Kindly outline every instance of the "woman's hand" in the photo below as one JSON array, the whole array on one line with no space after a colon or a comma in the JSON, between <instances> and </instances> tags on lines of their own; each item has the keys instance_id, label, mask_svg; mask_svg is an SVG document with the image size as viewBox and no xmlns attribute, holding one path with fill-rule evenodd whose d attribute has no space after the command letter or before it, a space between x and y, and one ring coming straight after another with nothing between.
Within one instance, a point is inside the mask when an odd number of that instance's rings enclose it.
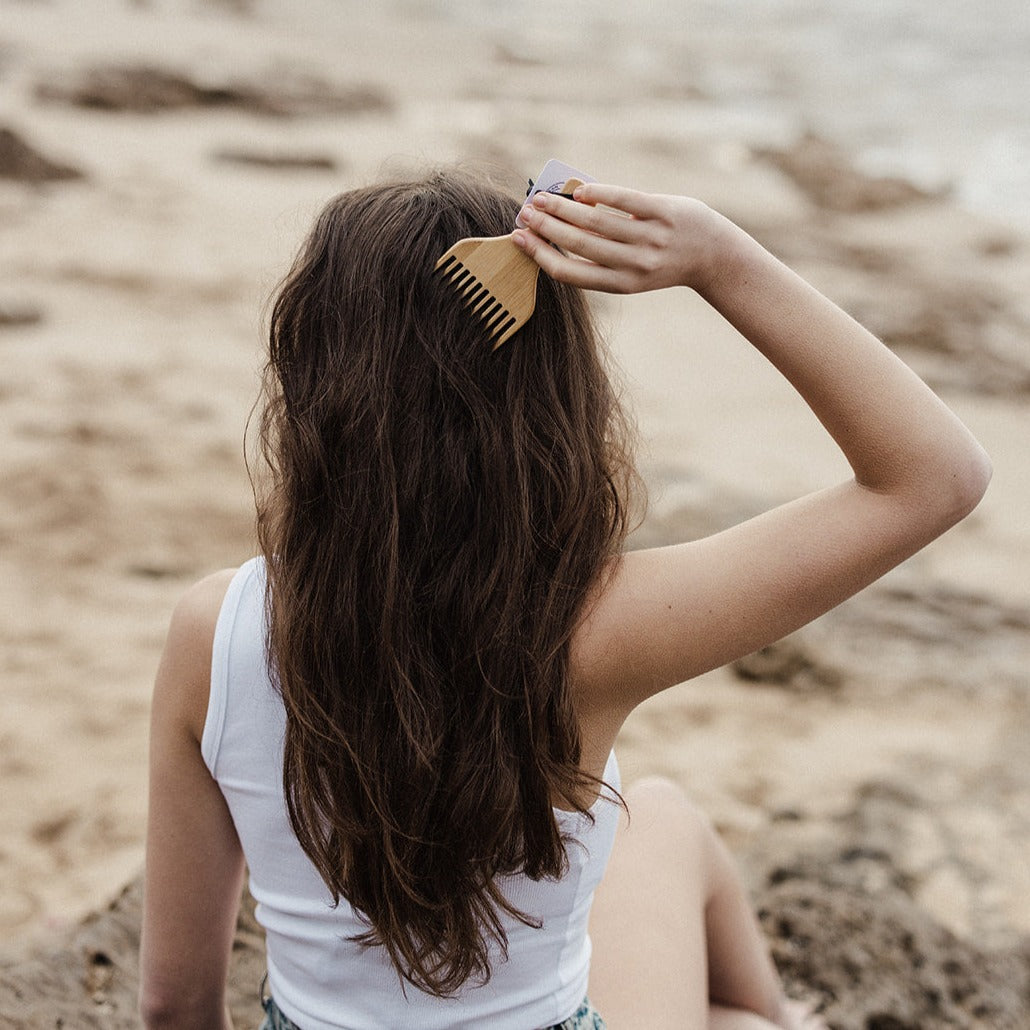
<instances>
[{"instance_id":1,"label":"woman's hand","mask_svg":"<svg viewBox=\"0 0 1030 1030\"><path fill-rule=\"evenodd\" d=\"M684 285L703 291L717 267L719 251L735 227L700 201L683 197L648 194L622 187L592 183L576 188L573 200L545 192L537 193L523 208L520 219L529 228L516 230L511 238L552 277L578 287L613 293L635 293Z\"/></svg>"}]
</instances>

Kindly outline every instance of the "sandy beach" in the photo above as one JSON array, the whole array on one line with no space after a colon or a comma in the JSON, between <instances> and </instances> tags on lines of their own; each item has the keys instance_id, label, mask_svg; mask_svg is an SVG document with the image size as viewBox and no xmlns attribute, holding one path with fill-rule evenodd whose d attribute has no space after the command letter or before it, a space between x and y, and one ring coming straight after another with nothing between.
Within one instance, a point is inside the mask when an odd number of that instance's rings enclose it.
<instances>
[{"instance_id":1,"label":"sandy beach","mask_svg":"<svg viewBox=\"0 0 1030 1030\"><path fill-rule=\"evenodd\" d=\"M822 92L833 67L792 69L790 45L821 46L816 23L774 20L774 3L760 5L769 32L753 46L709 5L635 20L632 10L572 4L557 13L474 4L464 17L442 2L254 4L0 0L0 548L0 645L4 703L0 721L0 1027L130 1027L136 888L106 909L142 868L149 691L171 609L185 588L208 571L241 563L255 551L244 439L260 368L265 304L315 210L340 189L459 161L520 194L549 157L559 157L606 181L697 196L724 211L888 342L944 395L992 454L996 480L975 515L886 579L786 642L657 697L632 716L620 745L625 778L661 771L681 782L710 812L742 862L791 990L818 1000L836 1029L1030 1026L1030 222L1030 213L1005 214L1006 156L984 173L958 142L934 165L912 150L878 147L853 98L834 127ZM794 392L693 294L595 299L640 430L650 505L633 547L697 536L847 475L843 461ZM244 922L233 996L238 1028L256 1024L261 944ZM1030 139L1027 120L1011 136Z\"/></svg>"}]
</instances>

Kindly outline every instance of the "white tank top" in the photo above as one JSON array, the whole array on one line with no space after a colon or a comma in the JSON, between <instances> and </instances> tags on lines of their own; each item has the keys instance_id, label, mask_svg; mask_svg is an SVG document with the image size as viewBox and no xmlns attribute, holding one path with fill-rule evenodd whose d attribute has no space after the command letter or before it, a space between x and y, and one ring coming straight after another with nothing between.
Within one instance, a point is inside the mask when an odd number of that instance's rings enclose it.
<instances>
[{"instance_id":1,"label":"white tank top","mask_svg":"<svg viewBox=\"0 0 1030 1030\"><path fill-rule=\"evenodd\" d=\"M364 949L348 939L368 929L343 898L334 909L328 890L299 845L289 823L281 784L285 714L280 696L270 682L265 663L264 563L257 557L242 566L231 582L218 618L214 638L210 698L202 741L202 755L227 801L247 861L258 920L266 931L269 989L283 1013L305 1030L394 1030L404 1027L432 1030L489 1027L493 1030L528 1030L558 1024L573 1014L586 994L590 955L587 925L594 889L601 880L614 839L619 810L606 790L592 808L593 824L583 815L555 810L560 826L578 841L568 849L569 871L559 880L533 881L523 875L506 878L505 892L514 905L543 923L535 929L505 917L510 958L491 955L492 976L486 985L467 984L456 998L440 999L402 982L381 947ZM620 784L614 754L610 755L603 779L617 790Z\"/></svg>"}]
</instances>

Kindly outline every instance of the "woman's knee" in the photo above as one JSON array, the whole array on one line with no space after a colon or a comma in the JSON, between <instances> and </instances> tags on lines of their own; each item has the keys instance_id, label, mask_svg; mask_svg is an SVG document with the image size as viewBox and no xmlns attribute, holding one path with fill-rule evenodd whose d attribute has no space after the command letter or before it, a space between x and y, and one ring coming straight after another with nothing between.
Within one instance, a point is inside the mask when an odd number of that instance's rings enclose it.
<instances>
[{"instance_id":1,"label":"woman's knee","mask_svg":"<svg viewBox=\"0 0 1030 1030\"><path fill-rule=\"evenodd\" d=\"M650 775L635 781L624 793L631 815L636 810L653 810L680 820L688 820L697 823L710 825L710 821L705 813L688 796L681 786L669 777L658 775Z\"/></svg>"},{"instance_id":2,"label":"woman's knee","mask_svg":"<svg viewBox=\"0 0 1030 1030\"><path fill-rule=\"evenodd\" d=\"M634 782L624 794L629 812L630 825L641 823L661 825L665 834L678 835L704 844L717 836L711 820L707 814L691 800L679 785L667 777L655 775Z\"/></svg>"},{"instance_id":3,"label":"woman's knee","mask_svg":"<svg viewBox=\"0 0 1030 1030\"><path fill-rule=\"evenodd\" d=\"M635 782L624 794L629 812L629 834L652 838L652 846L668 852L681 865L694 867L708 893L718 888L726 877L732 875L733 865L710 817L672 780L663 776L650 776Z\"/></svg>"}]
</instances>

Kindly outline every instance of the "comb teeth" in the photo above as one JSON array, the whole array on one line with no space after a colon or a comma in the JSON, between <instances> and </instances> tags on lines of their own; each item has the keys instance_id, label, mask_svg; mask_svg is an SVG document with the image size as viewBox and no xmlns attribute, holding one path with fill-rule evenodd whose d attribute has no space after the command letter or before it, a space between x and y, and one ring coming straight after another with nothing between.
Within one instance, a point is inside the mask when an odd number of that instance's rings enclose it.
<instances>
[{"instance_id":1,"label":"comb teeth","mask_svg":"<svg viewBox=\"0 0 1030 1030\"><path fill-rule=\"evenodd\" d=\"M437 270L457 291L464 305L482 321L491 339L500 336L495 345L495 349L510 335L508 331L516 320L484 284L479 281L459 259L452 255Z\"/></svg>"},{"instance_id":2,"label":"comb teeth","mask_svg":"<svg viewBox=\"0 0 1030 1030\"><path fill-rule=\"evenodd\" d=\"M435 267L448 287L454 289L466 310L482 323L487 338L493 340L494 350L512 336L534 312L539 266L516 246L509 235L496 237L465 238L452 245L437 261Z\"/></svg>"}]
</instances>

